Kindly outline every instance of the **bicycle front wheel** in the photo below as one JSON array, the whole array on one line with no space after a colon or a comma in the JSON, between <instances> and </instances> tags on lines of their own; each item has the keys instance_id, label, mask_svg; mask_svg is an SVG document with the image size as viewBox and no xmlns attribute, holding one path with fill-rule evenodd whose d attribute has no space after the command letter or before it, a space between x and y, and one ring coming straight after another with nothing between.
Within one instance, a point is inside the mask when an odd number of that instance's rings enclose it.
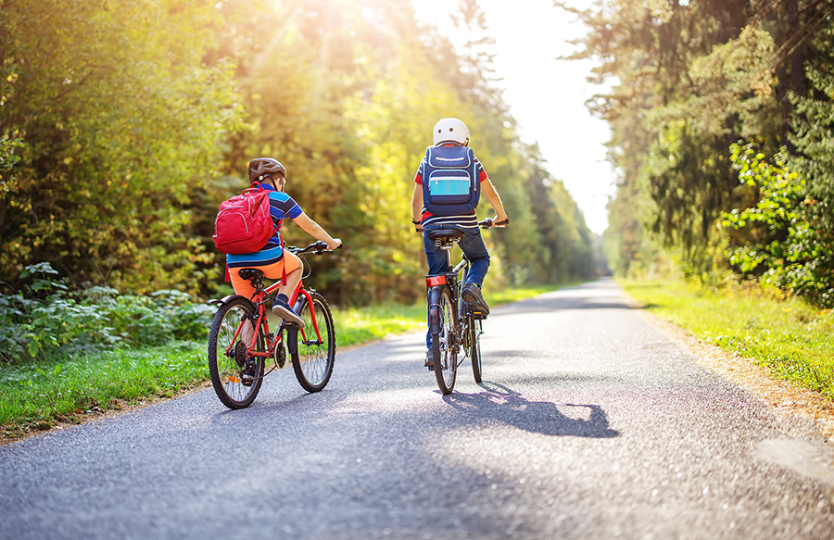
<instances>
[{"instance_id":1,"label":"bicycle front wheel","mask_svg":"<svg viewBox=\"0 0 834 540\"><path fill-rule=\"evenodd\" d=\"M309 392L318 392L326 386L332 374L335 357L335 338L333 318L327 302L319 293L311 292L312 306L304 296L299 314L305 322L304 329L293 329L288 332L288 346L292 352L292 362L294 371L299 384Z\"/></svg>"},{"instance_id":2,"label":"bicycle front wheel","mask_svg":"<svg viewBox=\"0 0 834 540\"><path fill-rule=\"evenodd\" d=\"M457 364L455 350L456 346L455 321L456 316L450 290L444 287L437 302L439 329L437 333L432 332L431 341L431 348L437 384L442 394L447 395L452 392L455 384Z\"/></svg>"},{"instance_id":3,"label":"bicycle front wheel","mask_svg":"<svg viewBox=\"0 0 834 540\"><path fill-rule=\"evenodd\" d=\"M469 327L470 336L469 337L470 353L475 383L482 383L482 361L480 343L481 321L470 318Z\"/></svg>"},{"instance_id":4,"label":"bicycle front wheel","mask_svg":"<svg viewBox=\"0 0 834 540\"><path fill-rule=\"evenodd\" d=\"M210 374L213 387L220 401L230 409L239 409L247 407L254 401L261 387L264 363L263 358L250 356L245 353L251 344L253 325L256 318L254 306L249 300L239 297L220 307L215 315L209 336L208 353ZM263 331L259 326L256 348L261 351L265 350ZM249 330L243 327L248 324Z\"/></svg>"}]
</instances>

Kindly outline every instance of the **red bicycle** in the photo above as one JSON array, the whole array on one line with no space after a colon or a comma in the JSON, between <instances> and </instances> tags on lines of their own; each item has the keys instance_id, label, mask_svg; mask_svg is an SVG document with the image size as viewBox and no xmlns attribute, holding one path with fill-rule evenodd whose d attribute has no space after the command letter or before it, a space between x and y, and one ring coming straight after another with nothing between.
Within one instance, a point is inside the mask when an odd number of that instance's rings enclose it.
<instances>
[{"instance_id":1,"label":"red bicycle","mask_svg":"<svg viewBox=\"0 0 834 540\"><path fill-rule=\"evenodd\" d=\"M265 287L263 272L253 267L240 270L240 276L250 281L256 291L251 300L237 294L210 302L219 306L213 321L209 337L208 351L211 380L215 391L222 403L231 409L240 409L250 406L259 392L264 377L276 369L283 369L286 365L288 351L298 383L309 392L318 392L326 386L332 374L336 346L332 313L324 297L313 289L305 289L302 282L290 298L289 303L305 322L303 327L284 320L275 333L270 333L266 306L281 282ZM301 257L310 253L317 255L334 252L323 242L317 242L304 248L288 246L287 250ZM268 372L264 373L267 359L274 359L274 364Z\"/></svg>"}]
</instances>

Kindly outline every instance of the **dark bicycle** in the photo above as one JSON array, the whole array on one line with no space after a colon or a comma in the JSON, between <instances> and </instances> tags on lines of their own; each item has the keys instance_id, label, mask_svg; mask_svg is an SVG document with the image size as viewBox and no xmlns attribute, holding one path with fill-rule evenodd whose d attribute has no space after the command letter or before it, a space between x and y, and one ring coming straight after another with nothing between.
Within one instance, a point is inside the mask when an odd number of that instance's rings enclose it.
<instances>
[{"instance_id":1,"label":"dark bicycle","mask_svg":"<svg viewBox=\"0 0 834 540\"><path fill-rule=\"evenodd\" d=\"M304 328L285 320L275 333L270 332L265 309L272 293L278 289L280 282L265 288L263 271L253 268L244 268L239 275L250 282L256 291L251 299L238 295L231 295L211 302L219 306L210 331L208 351L211 380L216 393L222 403L231 409L247 408L256 398L264 377L276 369L283 369L286 364L288 350L296 377L301 386L309 392L318 392L326 386L332 374L336 346L332 313L324 297L312 289L305 289L302 281L289 299L294 310L305 322ZM310 253L316 254L333 253L324 242L317 242L304 248L288 246L287 250L301 257ZM267 358L274 358L274 364L268 372L264 373Z\"/></svg>"},{"instance_id":2,"label":"dark bicycle","mask_svg":"<svg viewBox=\"0 0 834 540\"><path fill-rule=\"evenodd\" d=\"M483 333L482 322L487 315L465 300L460 296L471 266L464 253L462 261L453 269L451 251L464 235L462 231L450 228L427 231L429 239L447 253L447 273L427 276L428 295L429 307L428 312L431 341L431 363L429 369L434 371L439 389L445 396L453 391L458 367L469 357L471 361L475 382L482 382L482 365L480 343L480 337ZM493 221L488 219L477 223L481 228L487 229L493 226Z\"/></svg>"}]
</instances>

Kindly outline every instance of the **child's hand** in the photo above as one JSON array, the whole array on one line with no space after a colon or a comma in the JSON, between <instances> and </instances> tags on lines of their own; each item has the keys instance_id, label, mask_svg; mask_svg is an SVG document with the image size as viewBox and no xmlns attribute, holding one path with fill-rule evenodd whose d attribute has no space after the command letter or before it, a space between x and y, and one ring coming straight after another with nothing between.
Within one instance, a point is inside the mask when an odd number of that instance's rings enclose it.
<instances>
[{"instance_id":1,"label":"child's hand","mask_svg":"<svg viewBox=\"0 0 834 540\"><path fill-rule=\"evenodd\" d=\"M332 242L327 242L327 246L329 250L334 250L338 248L342 245L342 241L338 238L334 238Z\"/></svg>"},{"instance_id":2,"label":"child's hand","mask_svg":"<svg viewBox=\"0 0 834 540\"><path fill-rule=\"evenodd\" d=\"M496 216L492 221L492 226L499 228L505 228L509 223L509 218L504 214L502 219L502 216Z\"/></svg>"}]
</instances>

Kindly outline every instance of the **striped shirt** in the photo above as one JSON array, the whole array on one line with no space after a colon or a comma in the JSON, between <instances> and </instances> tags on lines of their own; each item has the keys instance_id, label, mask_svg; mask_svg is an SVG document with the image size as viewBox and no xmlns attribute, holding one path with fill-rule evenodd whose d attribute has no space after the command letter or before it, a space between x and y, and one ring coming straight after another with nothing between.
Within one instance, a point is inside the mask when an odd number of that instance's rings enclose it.
<instances>
[{"instance_id":1,"label":"striped shirt","mask_svg":"<svg viewBox=\"0 0 834 540\"><path fill-rule=\"evenodd\" d=\"M430 225L456 225L465 228L478 228L478 218L474 211L470 213L466 214L447 216L436 216L427 211L425 205L422 210L421 225L424 227ZM485 170L479 160L475 158L476 168L480 183L487 180L488 176ZM415 183L422 186L423 173L426 159L424 157L415 176ZM454 142L442 146L455 146Z\"/></svg>"},{"instance_id":2,"label":"striped shirt","mask_svg":"<svg viewBox=\"0 0 834 540\"><path fill-rule=\"evenodd\" d=\"M275 228L275 233L263 248L257 252L244 254L233 255L229 254L225 257L229 268L255 266L264 266L276 263L283 258L283 251L279 234L284 218L295 219L304 212L293 199L283 192L278 192L271 185L254 183L252 187L259 187L269 191L270 212Z\"/></svg>"}]
</instances>

